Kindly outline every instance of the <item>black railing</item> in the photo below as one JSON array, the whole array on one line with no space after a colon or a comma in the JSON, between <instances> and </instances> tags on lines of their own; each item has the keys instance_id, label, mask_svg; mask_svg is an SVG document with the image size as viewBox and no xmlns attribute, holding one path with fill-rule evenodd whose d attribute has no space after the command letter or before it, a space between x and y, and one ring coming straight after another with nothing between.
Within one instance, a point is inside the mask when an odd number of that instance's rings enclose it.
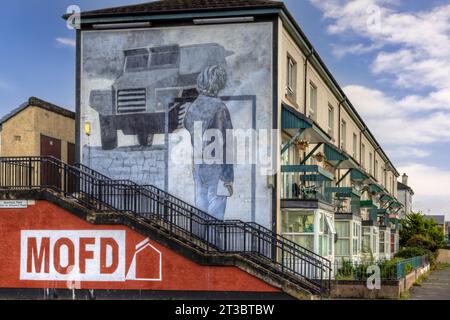
<instances>
[{"instance_id":1,"label":"black railing","mask_svg":"<svg viewBox=\"0 0 450 320\"><path fill-rule=\"evenodd\" d=\"M83 165L70 166L53 157L25 157L21 158L0 158L0 189L23 190L47 188L64 194L64 196L73 198L86 207L99 212L114 212L131 215L157 225L165 230L173 236L206 253L214 252L238 254L250 260L288 280L298 284L315 294L330 294L331 262L319 255L255 223L245 223L241 221L221 221L164 191L153 186L142 186L128 180L113 180L102 174Z\"/></svg>"}]
</instances>

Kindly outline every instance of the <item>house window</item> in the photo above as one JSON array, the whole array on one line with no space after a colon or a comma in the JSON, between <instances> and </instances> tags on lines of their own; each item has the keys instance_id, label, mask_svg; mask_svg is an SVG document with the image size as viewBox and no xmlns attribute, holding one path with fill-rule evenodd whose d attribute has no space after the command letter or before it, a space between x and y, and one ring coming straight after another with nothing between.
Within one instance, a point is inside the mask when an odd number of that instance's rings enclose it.
<instances>
[{"instance_id":1,"label":"house window","mask_svg":"<svg viewBox=\"0 0 450 320\"><path fill-rule=\"evenodd\" d=\"M297 64L293 59L292 57L288 56L287 63L287 93L288 97L294 100L296 99L296 86L297 68Z\"/></svg>"},{"instance_id":2,"label":"house window","mask_svg":"<svg viewBox=\"0 0 450 320\"><path fill-rule=\"evenodd\" d=\"M353 240L352 238L353 244L353 254L356 255L360 252L360 242L361 230L361 226L358 224L354 222L353 223Z\"/></svg>"},{"instance_id":3,"label":"house window","mask_svg":"<svg viewBox=\"0 0 450 320\"><path fill-rule=\"evenodd\" d=\"M361 164L362 168L366 169L365 162L366 158L365 157L365 146L363 143L361 146Z\"/></svg>"},{"instance_id":4,"label":"house window","mask_svg":"<svg viewBox=\"0 0 450 320\"><path fill-rule=\"evenodd\" d=\"M356 159L357 155L357 136L354 132L353 137L353 158Z\"/></svg>"},{"instance_id":5,"label":"house window","mask_svg":"<svg viewBox=\"0 0 450 320\"><path fill-rule=\"evenodd\" d=\"M370 249L371 233L370 228L365 227L367 228L363 228L362 247L362 252L367 254L372 252L371 247Z\"/></svg>"},{"instance_id":6,"label":"house window","mask_svg":"<svg viewBox=\"0 0 450 320\"><path fill-rule=\"evenodd\" d=\"M375 166L374 171L375 169L374 174L375 178L378 182L379 179L378 174L378 160L375 160Z\"/></svg>"},{"instance_id":7,"label":"house window","mask_svg":"<svg viewBox=\"0 0 450 320\"><path fill-rule=\"evenodd\" d=\"M369 152L369 173L372 174L373 172L373 157L372 153Z\"/></svg>"},{"instance_id":8,"label":"house window","mask_svg":"<svg viewBox=\"0 0 450 320\"><path fill-rule=\"evenodd\" d=\"M16 142L20 142L21 140L21 136L19 135L15 135L14 138L15 143Z\"/></svg>"},{"instance_id":9,"label":"house window","mask_svg":"<svg viewBox=\"0 0 450 320\"><path fill-rule=\"evenodd\" d=\"M328 132L331 137L334 137L334 109L330 104L328 107Z\"/></svg>"},{"instance_id":10,"label":"house window","mask_svg":"<svg viewBox=\"0 0 450 320\"><path fill-rule=\"evenodd\" d=\"M347 134L346 132L347 126L346 128L346 123L343 119L341 122L341 148L344 150L346 150L347 139L346 138Z\"/></svg>"},{"instance_id":11,"label":"house window","mask_svg":"<svg viewBox=\"0 0 450 320\"><path fill-rule=\"evenodd\" d=\"M338 256L349 256L350 254L350 222L346 221L336 221L335 224L336 232L338 236L338 241L336 242L335 255Z\"/></svg>"},{"instance_id":12,"label":"house window","mask_svg":"<svg viewBox=\"0 0 450 320\"><path fill-rule=\"evenodd\" d=\"M372 251L375 254L379 253L378 252L377 246L378 244L379 238L378 240L378 235L377 231L373 230L372 232L373 236L372 241L373 239L372 246L373 246Z\"/></svg>"},{"instance_id":13,"label":"house window","mask_svg":"<svg viewBox=\"0 0 450 320\"><path fill-rule=\"evenodd\" d=\"M283 236L296 243L312 251L314 250L314 211L287 210L282 210L282 230Z\"/></svg>"},{"instance_id":14,"label":"house window","mask_svg":"<svg viewBox=\"0 0 450 320\"><path fill-rule=\"evenodd\" d=\"M385 253L385 231L380 231L380 244L379 249L380 253Z\"/></svg>"},{"instance_id":15,"label":"house window","mask_svg":"<svg viewBox=\"0 0 450 320\"><path fill-rule=\"evenodd\" d=\"M317 88L311 81L310 86L310 103L309 107L310 117L315 120L316 120L317 114Z\"/></svg>"}]
</instances>

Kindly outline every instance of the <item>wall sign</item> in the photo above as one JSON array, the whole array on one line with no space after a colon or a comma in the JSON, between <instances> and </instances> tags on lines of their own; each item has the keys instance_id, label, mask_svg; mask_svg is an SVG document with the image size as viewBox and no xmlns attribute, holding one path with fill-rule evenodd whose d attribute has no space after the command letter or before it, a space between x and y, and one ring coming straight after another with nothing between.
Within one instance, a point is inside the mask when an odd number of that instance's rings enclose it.
<instances>
[{"instance_id":1,"label":"wall sign","mask_svg":"<svg viewBox=\"0 0 450 320\"><path fill-rule=\"evenodd\" d=\"M13 209L28 208L28 201L26 200L0 200L0 209Z\"/></svg>"},{"instance_id":2,"label":"wall sign","mask_svg":"<svg viewBox=\"0 0 450 320\"><path fill-rule=\"evenodd\" d=\"M0 288L50 288L73 289L114 290L194 291L278 292L279 290L237 268L228 266L208 266L200 265L155 241L126 227L118 225L93 225L52 204L42 200L24 209L0 210L0 264L2 268L0 275Z\"/></svg>"}]
</instances>

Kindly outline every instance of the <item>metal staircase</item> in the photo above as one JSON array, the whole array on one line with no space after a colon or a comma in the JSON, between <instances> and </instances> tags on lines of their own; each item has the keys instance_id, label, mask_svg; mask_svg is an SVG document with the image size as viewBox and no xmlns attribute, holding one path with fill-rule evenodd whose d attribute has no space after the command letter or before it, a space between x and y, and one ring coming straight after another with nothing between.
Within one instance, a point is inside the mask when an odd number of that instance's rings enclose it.
<instances>
[{"instance_id":1,"label":"metal staircase","mask_svg":"<svg viewBox=\"0 0 450 320\"><path fill-rule=\"evenodd\" d=\"M74 199L85 208L97 212L124 214L148 221L188 244L205 253L217 253L237 255L258 265L268 272L276 273L278 277L296 285L315 295L327 296L330 291L331 265L330 261L258 224L239 221L219 220L168 193L153 186L142 186L127 180L113 180L98 172L80 164L71 166L53 157L20 157L16 158L0 158L0 190L31 190L50 189L64 197Z\"/></svg>"}]
</instances>

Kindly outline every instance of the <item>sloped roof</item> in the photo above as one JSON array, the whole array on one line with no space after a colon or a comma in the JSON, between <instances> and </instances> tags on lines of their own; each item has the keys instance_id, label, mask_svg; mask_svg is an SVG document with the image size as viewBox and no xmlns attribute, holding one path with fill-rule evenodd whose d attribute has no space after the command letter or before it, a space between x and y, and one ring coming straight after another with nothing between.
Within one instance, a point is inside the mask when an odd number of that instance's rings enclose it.
<instances>
[{"instance_id":1,"label":"sloped roof","mask_svg":"<svg viewBox=\"0 0 450 320\"><path fill-rule=\"evenodd\" d=\"M397 189L400 190L406 190L413 194L414 194L414 192L411 187L408 187L410 186L404 184L401 182L397 182Z\"/></svg>"},{"instance_id":2,"label":"sloped roof","mask_svg":"<svg viewBox=\"0 0 450 320\"><path fill-rule=\"evenodd\" d=\"M159 0L161 1L156 1L133 5L102 9L84 12L80 13L83 18L117 15L135 15L153 13L182 12L208 10L234 9L263 8L281 8L285 6L281 1L264 0Z\"/></svg>"},{"instance_id":3,"label":"sloped roof","mask_svg":"<svg viewBox=\"0 0 450 320\"><path fill-rule=\"evenodd\" d=\"M75 114L74 112L61 107L51 103L35 97L30 97L27 101L4 116L4 117L0 118L0 126L4 123L15 116L22 111L31 106L33 106L41 108L61 115L70 118L75 119Z\"/></svg>"}]
</instances>

